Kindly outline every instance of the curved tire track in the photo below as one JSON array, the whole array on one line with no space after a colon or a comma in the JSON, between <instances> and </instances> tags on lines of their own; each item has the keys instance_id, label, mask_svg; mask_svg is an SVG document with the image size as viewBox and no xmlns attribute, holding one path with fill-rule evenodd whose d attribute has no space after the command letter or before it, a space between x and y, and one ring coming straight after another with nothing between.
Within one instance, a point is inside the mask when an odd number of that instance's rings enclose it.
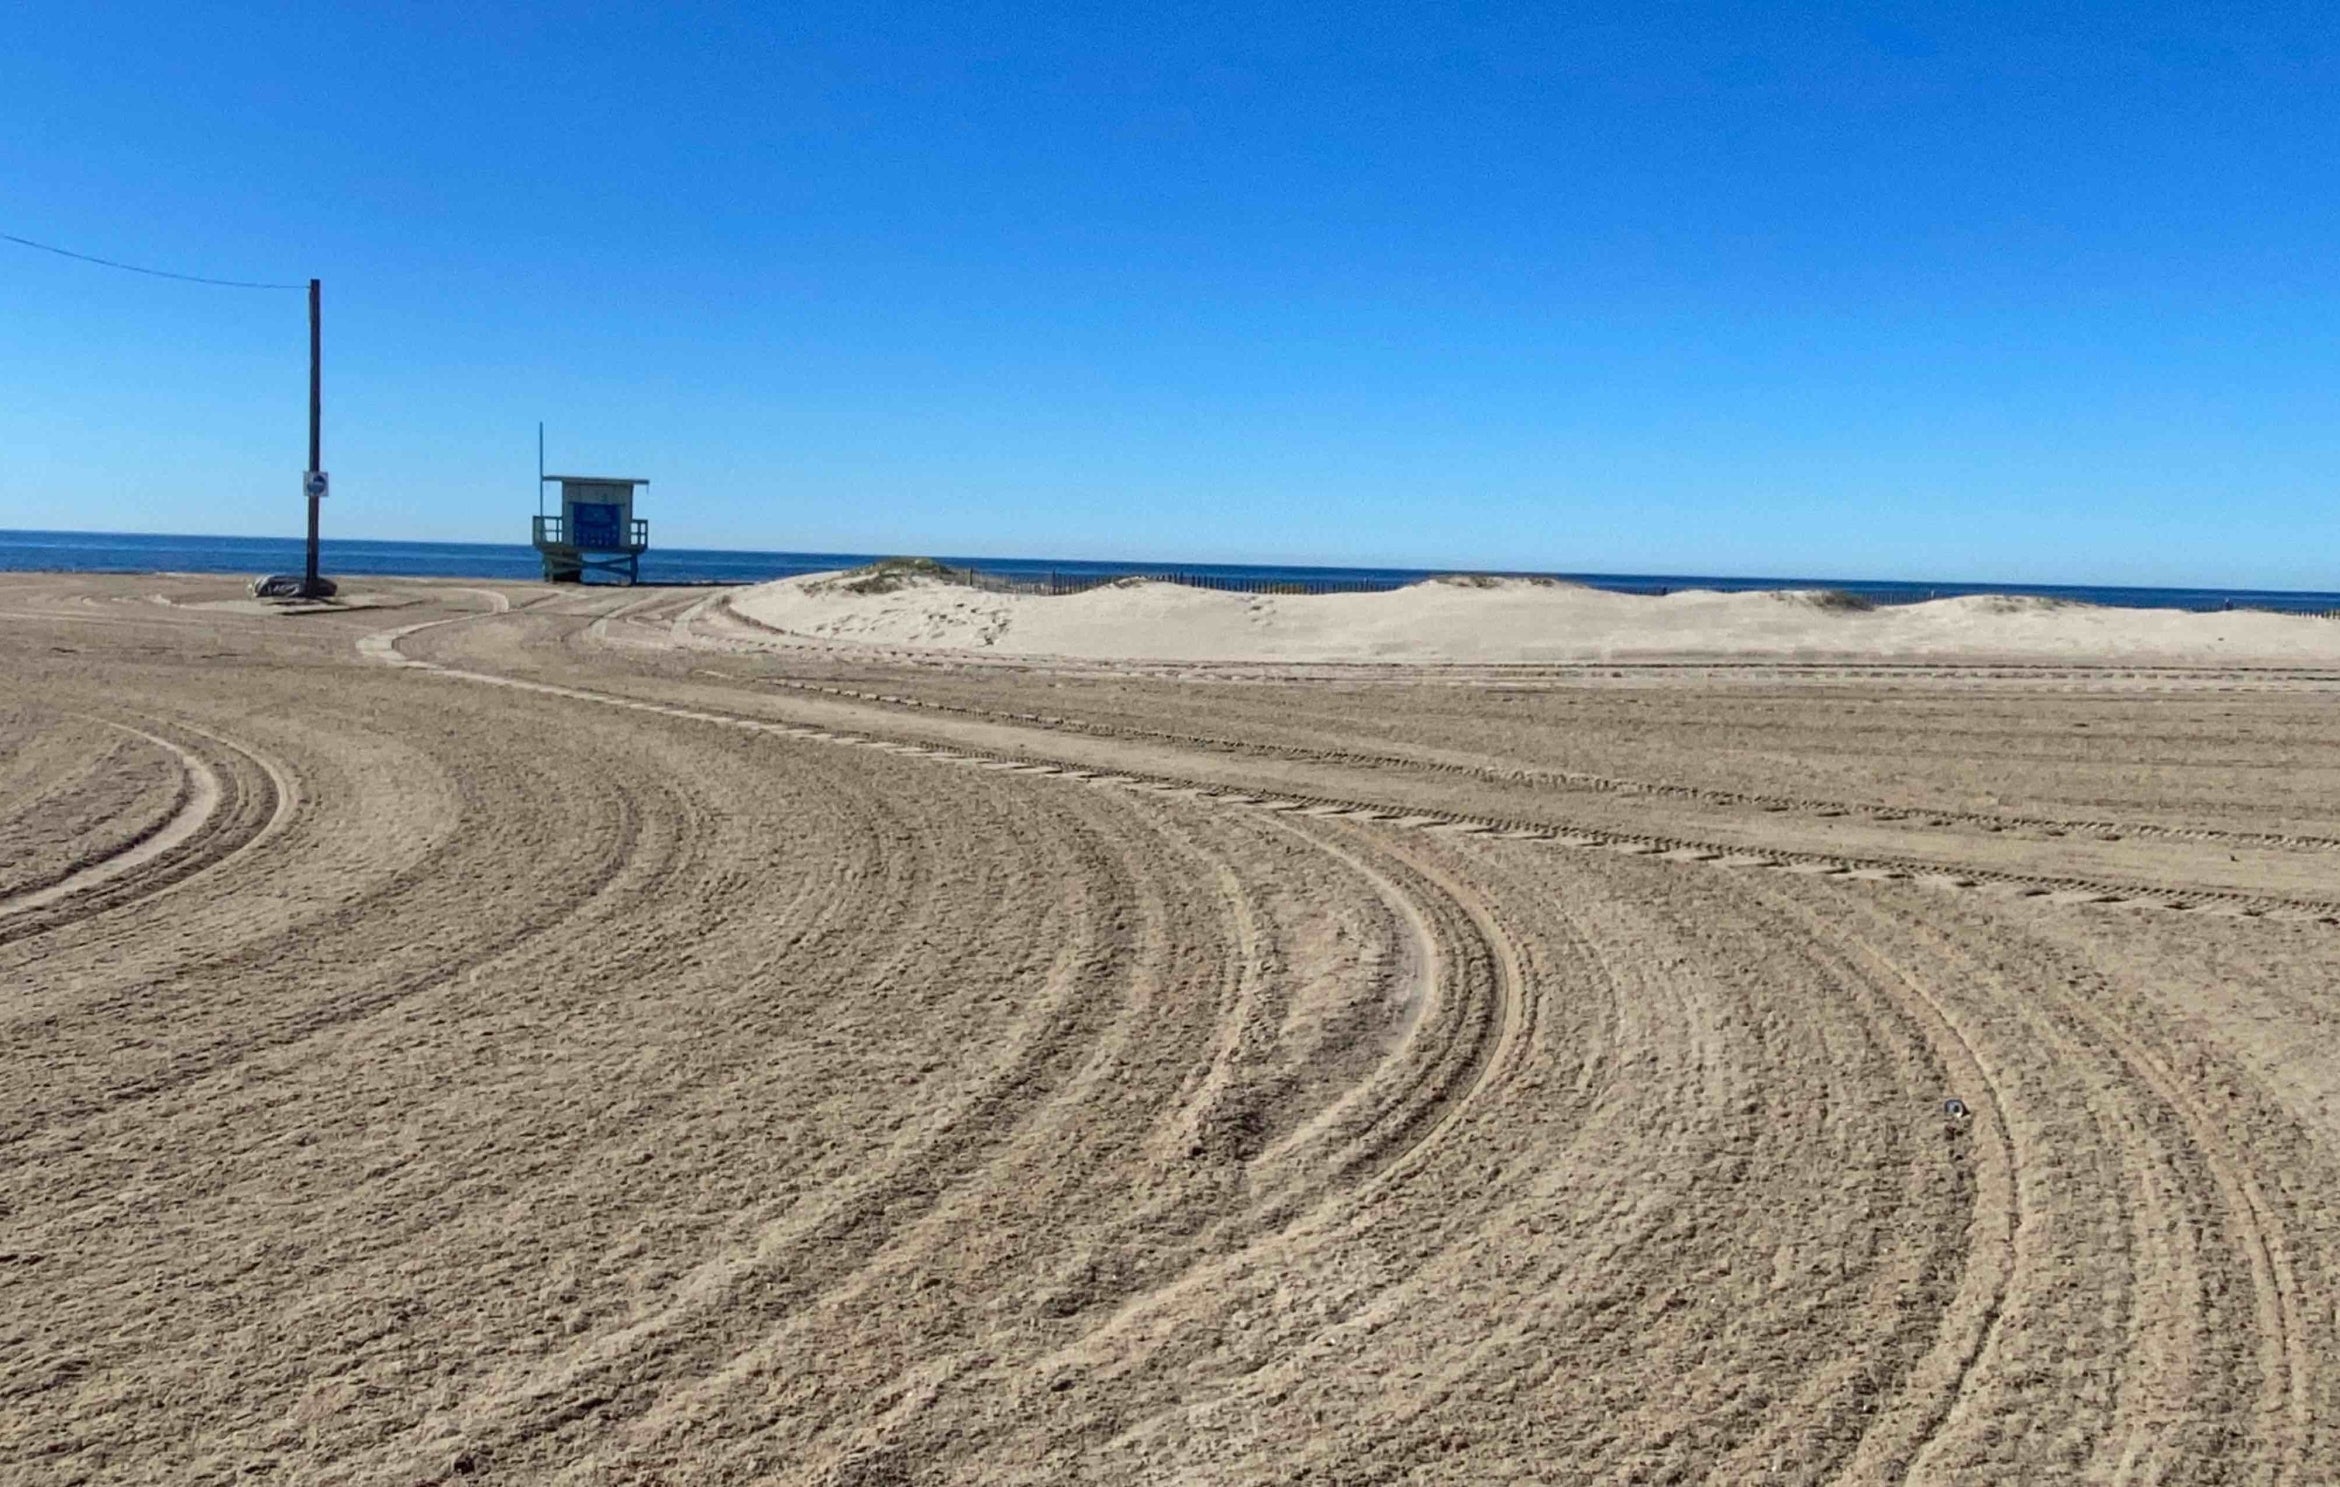
<instances>
[{"instance_id":1,"label":"curved tire track","mask_svg":"<svg viewBox=\"0 0 2340 1487\"><path fill-rule=\"evenodd\" d=\"M94 720L143 740L172 754L187 779L180 806L163 824L120 851L44 887L0 902L0 945L151 898L256 849L281 830L297 808L300 797L296 782L285 768L264 753L183 721L163 724L203 738L219 750L219 768L196 751L159 734L118 720L89 715Z\"/></svg>"},{"instance_id":2,"label":"curved tire track","mask_svg":"<svg viewBox=\"0 0 2340 1487\"><path fill-rule=\"evenodd\" d=\"M2340 838L2298 833L2264 833L2101 818L2062 817L1946 808L1892 806L1869 802L1730 790L1661 780L1645 780L1552 768L1480 766L1380 751L1265 743L1239 738L1106 724L1037 713L993 709L791 678L757 677L759 685L889 707L929 711L1081 736L1168 744L1211 752L1366 769L1385 769L1503 784L1525 784L1605 794L1689 801L1709 805L1830 817L1856 816L1880 823L1961 824L1989 831L2016 829L2117 840L2131 838L2211 843L2256 848L2325 852L2340 851Z\"/></svg>"}]
</instances>

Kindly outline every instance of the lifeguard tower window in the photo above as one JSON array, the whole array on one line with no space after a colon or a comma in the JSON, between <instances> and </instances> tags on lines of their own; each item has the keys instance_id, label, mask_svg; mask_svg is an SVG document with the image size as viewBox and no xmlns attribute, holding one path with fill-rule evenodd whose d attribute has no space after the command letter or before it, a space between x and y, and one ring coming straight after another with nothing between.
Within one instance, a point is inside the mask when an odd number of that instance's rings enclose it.
<instances>
[{"instance_id":1,"label":"lifeguard tower window","mask_svg":"<svg viewBox=\"0 0 2340 1487\"><path fill-rule=\"evenodd\" d=\"M648 545L646 521L633 517L634 492L648 481L632 478L553 475L543 479L561 486L560 514L535 517L534 543L541 556L547 582L583 582L590 571L630 584L638 580L638 559Z\"/></svg>"},{"instance_id":2,"label":"lifeguard tower window","mask_svg":"<svg viewBox=\"0 0 2340 1487\"><path fill-rule=\"evenodd\" d=\"M573 541L580 548L609 550L623 546L622 519L625 508L617 504L594 502L576 502L567 509L574 524Z\"/></svg>"}]
</instances>

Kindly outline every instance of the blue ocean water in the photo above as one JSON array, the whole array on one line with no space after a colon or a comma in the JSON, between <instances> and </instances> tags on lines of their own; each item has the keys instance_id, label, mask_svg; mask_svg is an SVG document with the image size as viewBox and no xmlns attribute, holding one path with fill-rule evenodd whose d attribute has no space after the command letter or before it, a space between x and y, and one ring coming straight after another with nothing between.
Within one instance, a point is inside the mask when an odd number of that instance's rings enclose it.
<instances>
[{"instance_id":1,"label":"blue ocean water","mask_svg":"<svg viewBox=\"0 0 2340 1487\"><path fill-rule=\"evenodd\" d=\"M1567 573L1536 574L1623 592L1659 593L1688 588L1753 591L1793 588L1837 589L1886 604L1981 593L2033 595L2107 605L2200 610L2247 608L2316 612L2340 610L2340 592L1891 581L1836 578ZM300 571L304 554L300 539L0 530L0 571L205 572L248 574ZM937 554L942 561L1017 580L1079 579L1141 573L1238 580L1394 588L1449 570L1212 564L1121 563L1035 558L966 558ZM418 576L527 580L542 575L538 555L527 545L324 539L320 566L331 576ZM669 584L753 582L864 564L882 555L670 549L651 549L640 562L643 581Z\"/></svg>"}]
</instances>

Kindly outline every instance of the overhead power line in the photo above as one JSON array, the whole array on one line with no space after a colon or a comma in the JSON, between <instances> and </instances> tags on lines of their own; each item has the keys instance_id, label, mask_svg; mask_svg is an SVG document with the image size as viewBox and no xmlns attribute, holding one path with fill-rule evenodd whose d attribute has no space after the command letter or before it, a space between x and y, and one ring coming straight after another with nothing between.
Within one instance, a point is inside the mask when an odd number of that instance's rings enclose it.
<instances>
[{"instance_id":1,"label":"overhead power line","mask_svg":"<svg viewBox=\"0 0 2340 1487\"><path fill-rule=\"evenodd\" d=\"M231 280L186 274L144 267L86 254L7 233L0 233L0 239L72 259L158 278L215 286L270 290L299 290L308 287L305 283L280 283Z\"/></svg>"}]
</instances>

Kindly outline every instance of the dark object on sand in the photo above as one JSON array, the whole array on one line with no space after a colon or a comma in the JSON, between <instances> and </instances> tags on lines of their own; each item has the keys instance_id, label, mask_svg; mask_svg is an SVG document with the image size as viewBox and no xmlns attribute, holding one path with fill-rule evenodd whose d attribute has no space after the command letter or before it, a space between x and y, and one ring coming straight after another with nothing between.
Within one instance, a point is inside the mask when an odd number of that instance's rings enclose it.
<instances>
[{"instance_id":1,"label":"dark object on sand","mask_svg":"<svg viewBox=\"0 0 2340 1487\"><path fill-rule=\"evenodd\" d=\"M1945 1115L1953 1119L1966 1119L1970 1113L1968 1108L1962 1100L1953 1097L1945 1100L1943 1106Z\"/></svg>"},{"instance_id":2,"label":"dark object on sand","mask_svg":"<svg viewBox=\"0 0 2340 1487\"><path fill-rule=\"evenodd\" d=\"M248 586L251 597L265 599L332 598L337 592L337 585L329 578L317 578L313 589L308 587L308 582L302 574L274 574L254 578Z\"/></svg>"}]
</instances>

